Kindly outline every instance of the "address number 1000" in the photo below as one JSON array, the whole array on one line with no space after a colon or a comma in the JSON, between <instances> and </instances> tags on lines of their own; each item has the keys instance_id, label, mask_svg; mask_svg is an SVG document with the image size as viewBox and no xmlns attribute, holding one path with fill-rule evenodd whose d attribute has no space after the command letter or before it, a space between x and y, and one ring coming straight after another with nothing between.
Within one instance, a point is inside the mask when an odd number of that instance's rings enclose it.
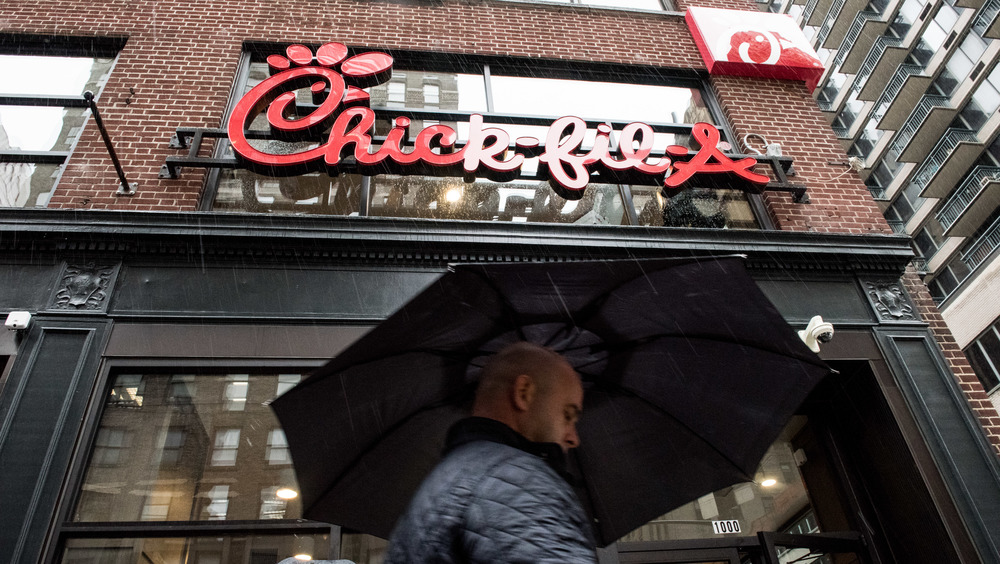
<instances>
[{"instance_id":1,"label":"address number 1000","mask_svg":"<svg viewBox=\"0 0 1000 564\"><path fill-rule=\"evenodd\" d=\"M717 534L741 533L740 525L738 520L723 520L719 521L712 521L713 532Z\"/></svg>"}]
</instances>

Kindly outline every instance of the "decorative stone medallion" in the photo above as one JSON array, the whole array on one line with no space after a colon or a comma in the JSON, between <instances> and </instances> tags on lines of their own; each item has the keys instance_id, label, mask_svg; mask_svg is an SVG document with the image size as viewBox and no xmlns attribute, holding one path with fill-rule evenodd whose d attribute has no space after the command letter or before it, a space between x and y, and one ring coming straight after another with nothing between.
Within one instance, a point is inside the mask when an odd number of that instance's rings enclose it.
<instances>
[{"instance_id":1,"label":"decorative stone medallion","mask_svg":"<svg viewBox=\"0 0 1000 564\"><path fill-rule=\"evenodd\" d=\"M117 265L99 265L91 262L84 265L76 265L66 264L60 282L54 295L50 309L59 310L82 311L106 311L108 294L117 271Z\"/></svg>"},{"instance_id":2,"label":"decorative stone medallion","mask_svg":"<svg viewBox=\"0 0 1000 564\"><path fill-rule=\"evenodd\" d=\"M901 283L897 280L894 281L864 281L865 292L872 306L881 321L918 321L914 308Z\"/></svg>"}]
</instances>

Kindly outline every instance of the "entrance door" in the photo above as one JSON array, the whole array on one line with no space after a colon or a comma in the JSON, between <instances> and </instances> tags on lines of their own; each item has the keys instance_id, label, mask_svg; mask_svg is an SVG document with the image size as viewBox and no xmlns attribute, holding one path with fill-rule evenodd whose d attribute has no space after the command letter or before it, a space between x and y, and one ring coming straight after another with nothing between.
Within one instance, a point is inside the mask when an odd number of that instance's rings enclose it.
<instances>
[{"instance_id":1,"label":"entrance door","mask_svg":"<svg viewBox=\"0 0 1000 564\"><path fill-rule=\"evenodd\" d=\"M752 482L740 483L707 495L654 520L621 539L617 546L622 562L674 563L731 562L773 564L803 563L834 564L909 562L958 563L957 555L870 364L866 361L831 363L839 372L822 382L765 455Z\"/></svg>"}]
</instances>

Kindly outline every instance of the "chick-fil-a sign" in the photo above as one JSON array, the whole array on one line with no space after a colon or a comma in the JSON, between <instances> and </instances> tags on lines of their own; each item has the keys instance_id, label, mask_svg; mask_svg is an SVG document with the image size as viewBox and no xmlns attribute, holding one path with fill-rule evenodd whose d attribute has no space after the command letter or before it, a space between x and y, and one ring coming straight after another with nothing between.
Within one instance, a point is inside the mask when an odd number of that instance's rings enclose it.
<instances>
[{"instance_id":1,"label":"chick-fil-a sign","mask_svg":"<svg viewBox=\"0 0 1000 564\"><path fill-rule=\"evenodd\" d=\"M617 150L612 150L610 125L598 125L593 146L583 153L582 146L587 129L584 119L569 116L556 119L548 129L543 149L539 140L528 136L515 139L513 151L508 131L484 124L483 115L470 114L466 142L459 144L459 134L450 126L435 123L417 132L408 151L410 118L399 116L378 148L373 148L372 130L377 116L368 106L369 96L362 88L388 81L393 60L387 53L371 52L347 58L347 47L338 43L328 43L318 48L315 58L309 48L299 45L289 46L285 56L273 55L267 59L273 75L256 85L237 104L227 124L229 140L239 160L249 169L278 177L322 170L334 175L345 167L349 158L364 173L459 175L510 179L517 176L528 155L539 155L538 176L550 180L554 189L567 199L580 199L594 172L619 181L662 184L666 192L673 193L683 188L697 174L726 174L761 187L770 179L752 170L757 161L751 157L734 161L717 149L721 137L717 128L707 123L694 124L691 136L701 145L696 154L690 156L688 147L670 145L663 156L652 156L653 130L647 123L630 123L621 130ZM312 148L287 154L271 153L252 146L245 133L256 116L263 112L278 139L314 139L329 128L325 141ZM295 117L295 90L310 88L319 105L307 115Z\"/></svg>"}]
</instances>

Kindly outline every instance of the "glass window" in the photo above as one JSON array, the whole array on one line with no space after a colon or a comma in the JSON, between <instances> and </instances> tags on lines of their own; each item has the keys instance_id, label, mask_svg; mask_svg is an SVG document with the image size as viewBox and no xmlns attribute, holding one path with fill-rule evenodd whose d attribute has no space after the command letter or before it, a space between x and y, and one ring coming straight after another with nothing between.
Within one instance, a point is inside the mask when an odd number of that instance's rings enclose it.
<instances>
[{"instance_id":1,"label":"glass window","mask_svg":"<svg viewBox=\"0 0 1000 564\"><path fill-rule=\"evenodd\" d=\"M240 535L224 536L218 534L198 537L108 538L71 539L66 542L61 561L70 564L179 563L192 564L216 564L229 563L274 564L286 558L297 556L303 560L336 558L336 554L331 554L329 534L283 534Z\"/></svg>"},{"instance_id":2,"label":"glass window","mask_svg":"<svg viewBox=\"0 0 1000 564\"><path fill-rule=\"evenodd\" d=\"M226 384L224 392L225 396L225 409L231 411L243 411L246 404L247 395L249 386L248 375L231 375L226 377Z\"/></svg>"},{"instance_id":3,"label":"glass window","mask_svg":"<svg viewBox=\"0 0 1000 564\"><path fill-rule=\"evenodd\" d=\"M288 391L301 381L303 375L297 374L279 374L278 376L277 387L275 397L279 396Z\"/></svg>"},{"instance_id":4,"label":"glass window","mask_svg":"<svg viewBox=\"0 0 1000 564\"><path fill-rule=\"evenodd\" d=\"M42 162L5 162L0 156L0 207L46 207L62 169L61 164L51 164L52 158L58 158L71 151L82 129L90 110L79 107L0 106L0 152L38 152L50 160L49 165ZM0 76L9 77L0 87L0 94L36 97L74 97L82 101L83 91L99 93L107 79L114 58L94 57L35 56L0 54Z\"/></svg>"},{"instance_id":5,"label":"glass window","mask_svg":"<svg viewBox=\"0 0 1000 564\"><path fill-rule=\"evenodd\" d=\"M266 405L280 386L292 385L303 376L295 373L189 374L129 373L112 377L70 520L107 531L78 538L69 527L62 530L62 563L87 564L157 562L274 564L292 556L303 560L339 558L340 539L330 537L331 526L301 520L301 504L285 438L270 408ZM227 386L237 382L248 382L242 410L228 409ZM122 538L120 523L144 524L152 532L145 538ZM196 383L199 393L182 396L190 401L176 402L178 390L191 390ZM178 521L186 521L184 537L172 536ZM257 522L258 532L249 537L245 531L247 522ZM281 528L268 529L261 526L282 519Z\"/></svg>"},{"instance_id":6,"label":"glass window","mask_svg":"<svg viewBox=\"0 0 1000 564\"><path fill-rule=\"evenodd\" d=\"M268 464L274 465L285 464L291 464L291 459L286 438L282 429L274 429L269 432L265 454Z\"/></svg>"},{"instance_id":7,"label":"glass window","mask_svg":"<svg viewBox=\"0 0 1000 564\"><path fill-rule=\"evenodd\" d=\"M543 0L548 1L571 4L575 4L590 5L600 7L610 7L628 9L655 10L661 11L669 8L659 0Z\"/></svg>"},{"instance_id":8,"label":"glass window","mask_svg":"<svg viewBox=\"0 0 1000 564\"><path fill-rule=\"evenodd\" d=\"M490 80L493 94L494 112L559 117L566 115L573 115L587 119L606 119L616 121L640 121L648 123L678 123L715 122L698 89L651 85L571 80L529 77L492 76Z\"/></svg>"},{"instance_id":9,"label":"glass window","mask_svg":"<svg viewBox=\"0 0 1000 564\"><path fill-rule=\"evenodd\" d=\"M995 338L996 327L990 327L985 335L978 340L974 342L964 351L973 369L986 391L990 392L1000 384L1000 373L998 373L998 367L1000 367L1000 357L989 354L982 343L983 337L990 336Z\"/></svg>"},{"instance_id":10,"label":"glass window","mask_svg":"<svg viewBox=\"0 0 1000 564\"><path fill-rule=\"evenodd\" d=\"M738 521L740 530L735 536L754 536L760 531L801 532L817 532L819 528L814 519L803 523L803 516L811 513L812 506L805 480L799 470L804 453L794 444L793 432L788 432L771 446L763 458L754 475L754 481L741 483L706 495L650 522L622 538L619 543L642 541L665 541L681 539L701 539L718 538L712 522L727 521ZM806 416L794 417L787 428L797 430L808 424Z\"/></svg>"},{"instance_id":11,"label":"glass window","mask_svg":"<svg viewBox=\"0 0 1000 564\"><path fill-rule=\"evenodd\" d=\"M106 400L72 519L77 522L178 521L218 519L253 520L274 509L273 504L264 508L261 492L270 487L280 494L292 493L285 499L285 519L301 518L301 505L295 494L298 490L284 436L267 402L273 398L282 375L288 384L289 374L131 374L115 375ZM247 379L244 409L228 410L227 385ZM141 403L122 403L118 391L142 388ZM197 384L198 393L184 396L187 401L176 402L178 389L188 390L188 384Z\"/></svg>"},{"instance_id":12,"label":"glass window","mask_svg":"<svg viewBox=\"0 0 1000 564\"><path fill-rule=\"evenodd\" d=\"M93 464L100 466L111 466L118 465L123 459L124 454L128 446L129 434L127 430L119 428L104 428L99 431L95 440L93 452Z\"/></svg>"},{"instance_id":13,"label":"glass window","mask_svg":"<svg viewBox=\"0 0 1000 564\"><path fill-rule=\"evenodd\" d=\"M920 257L931 257L937 249L926 228L925 228L918 231L915 235L912 242L913 242L914 249Z\"/></svg>"},{"instance_id":14,"label":"glass window","mask_svg":"<svg viewBox=\"0 0 1000 564\"><path fill-rule=\"evenodd\" d=\"M235 466L240 442L240 435L241 429L225 429L217 431L215 435L214 449L212 455L211 464L214 466Z\"/></svg>"}]
</instances>

